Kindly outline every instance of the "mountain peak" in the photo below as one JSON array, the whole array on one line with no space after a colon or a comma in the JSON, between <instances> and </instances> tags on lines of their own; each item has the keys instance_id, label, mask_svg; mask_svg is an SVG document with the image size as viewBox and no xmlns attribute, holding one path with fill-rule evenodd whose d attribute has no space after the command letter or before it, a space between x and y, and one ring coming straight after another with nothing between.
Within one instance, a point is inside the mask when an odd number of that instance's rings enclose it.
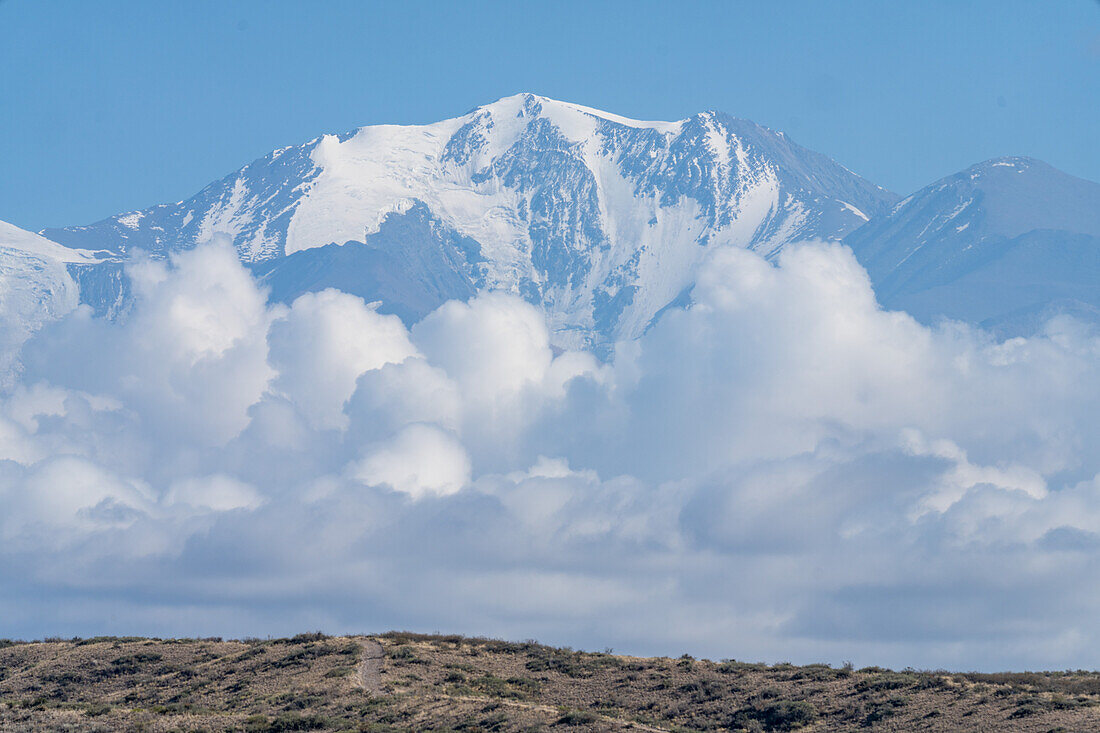
<instances>
[{"instance_id":1,"label":"mountain peak","mask_svg":"<svg viewBox=\"0 0 1100 733\"><path fill-rule=\"evenodd\" d=\"M462 117L475 116L482 111L496 115L530 119L543 118L568 125L570 117L586 117L636 129L650 129L673 134L679 133L687 122L694 121L700 124L720 124L741 130L751 130L781 138L786 138L785 134L717 109L708 109L677 120L643 120L632 118L576 103L556 99L528 92L521 92L477 107Z\"/></svg>"},{"instance_id":2,"label":"mountain peak","mask_svg":"<svg viewBox=\"0 0 1100 733\"><path fill-rule=\"evenodd\" d=\"M1017 170L1026 170L1032 167L1038 166L1051 167L1043 161L1032 157L1007 155L995 157L978 163L970 167L968 170L979 169L989 169L1007 167Z\"/></svg>"},{"instance_id":3,"label":"mountain peak","mask_svg":"<svg viewBox=\"0 0 1100 733\"><path fill-rule=\"evenodd\" d=\"M1033 173L1061 172L1041 160L1025 156L1000 156L977 163L954 175L957 178L968 178L975 180L988 175L1022 174L1029 172Z\"/></svg>"},{"instance_id":4,"label":"mountain peak","mask_svg":"<svg viewBox=\"0 0 1100 733\"><path fill-rule=\"evenodd\" d=\"M490 103L475 108L470 115L486 112L494 116L532 119L541 117L551 120L560 127L573 128L580 124L584 127L589 127L584 122L585 118L593 120L601 120L636 129L652 129L673 133L679 130L684 121L644 121L634 119L578 104L554 99L527 92L503 97Z\"/></svg>"}]
</instances>

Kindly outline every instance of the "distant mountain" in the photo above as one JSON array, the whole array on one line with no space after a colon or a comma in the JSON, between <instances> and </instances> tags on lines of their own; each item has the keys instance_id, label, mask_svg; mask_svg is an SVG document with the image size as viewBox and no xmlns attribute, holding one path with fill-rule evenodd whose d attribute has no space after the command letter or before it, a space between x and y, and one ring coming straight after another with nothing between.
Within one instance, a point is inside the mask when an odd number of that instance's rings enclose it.
<instances>
[{"instance_id":1,"label":"distant mountain","mask_svg":"<svg viewBox=\"0 0 1100 733\"><path fill-rule=\"evenodd\" d=\"M772 256L789 243L810 238L838 240L889 208L898 198L821 155L798 146L781 133L719 113L705 112L677 122L643 122L523 93L477 108L458 118L423 126L377 125L275 151L179 203L119 215L88 226L46 230L44 235L64 245L124 255L138 247L158 256L222 234L282 301L331 285L382 303L382 309L413 321L445 300L492 288L515 292L545 309L559 346L597 346L641 334L658 311L691 288L694 268L709 246L734 243ZM72 268L85 300L104 313L117 306L126 289L117 265Z\"/></svg>"},{"instance_id":2,"label":"distant mountain","mask_svg":"<svg viewBox=\"0 0 1100 733\"><path fill-rule=\"evenodd\" d=\"M887 307L906 310L926 323L944 317L980 324L1003 335L1029 334L1054 314L1068 313L1090 320L1100 320L1100 184L1076 178L1032 158L1008 157L984 162L934 183L900 201L885 215L878 217L844 238L871 275L879 300Z\"/></svg>"}]
</instances>

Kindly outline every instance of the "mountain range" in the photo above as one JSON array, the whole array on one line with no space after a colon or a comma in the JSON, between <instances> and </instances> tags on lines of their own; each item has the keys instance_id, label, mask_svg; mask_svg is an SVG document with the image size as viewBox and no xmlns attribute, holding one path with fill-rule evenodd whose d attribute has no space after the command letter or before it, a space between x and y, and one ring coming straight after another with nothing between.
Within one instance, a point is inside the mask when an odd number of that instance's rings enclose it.
<instances>
[{"instance_id":1,"label":"mountain range","mask_svg":"<svg viewBox=\"0 0 1100 733\"><path fill-rule=\"evenodd\" d=\"M676 122L643 122L530 94L519 94L474 109L459 117L423 126L375 125L275 151L212 183L186 201L120 214L92 224L45 230L36 235L6 225L0 228L1 309L17 309L30 328L79 301L112 318L125 313L130 298L123 264L136 249L158 258L218 236L229 241L277 301L333 286L360 296L411 323L444 302L486 290L513 291L544 310L558 346L606 351L617 340L636 338L670 305L690 303L695 268L711 248L725 244L750 248L771 259L791 243L809 240L841 241L850 246L873 280L879 301L928 323L944 317L972 322L1005 334L1030 333L1055 313L1068 312L1091 320L1100 316L1100 184L1077 179L1032 158L990 160L943 179L902 199L776 131L718 112L704 112Z\"/></svg>"}]
</instances>

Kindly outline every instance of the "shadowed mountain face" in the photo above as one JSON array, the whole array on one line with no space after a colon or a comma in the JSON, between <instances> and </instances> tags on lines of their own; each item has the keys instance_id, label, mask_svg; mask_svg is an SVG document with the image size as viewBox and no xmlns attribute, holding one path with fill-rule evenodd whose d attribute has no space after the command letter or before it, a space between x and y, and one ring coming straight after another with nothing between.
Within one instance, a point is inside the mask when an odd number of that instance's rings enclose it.
<instances>
[{"instance_id":1,"label":"shadowed mountain face","mask_svg":"<svg viewBox=\"0 0 1100 733\"><path fill-rule=\"evenodd\" d=\"M1051 316L1064 312L1093 320L1100 312L1100 184L1075 178L1034 159L1003 158L985 162L939 181L902 200L891 211L855 231L845 239L870 274L879 299L886 307L906 310L924 322L946 317L983 325L1005 335L1030 333Z\"/></svg>"},{"instance_id":2,"label":"shadowed mountain face","mask_svg":"<svg viewBox=\"0 0 1100 733\"><path fill-rule=\"evenodd\" d=\"M718 113L702 113L678 122L641 122L524 93L480 107L459 118L424 126L375 126L277 151L216 182L186 201L119 215L89 226L47 230L44 235L67 246L108 251L119 257L138 247L159 257L218 235L229 237L244 261L253 265L286 301L307 290L333 285L386 304L395 299L392 311L414 320L443 299L469 297L475 288L511 291L544 308L559 345L589 347L639 335L657 312L692 285L694 268L710 246L733 243L772 256L788 243L806 239L838 239L887 209L897 198L823 156L796 145L780 133ZM103 313L119 300L118 273L105 268L78 274L86 300Z\"/></svg>"},{"instance_id":3,"label":"shadowed mountain face","mask_svg":"<svg viewBox=\"0 0 1100 733\"><path fill-rule=\"evenodd\" d=\"M273 300L289 303L302 293L318 291L332 287L377 303L379 312L397 315L407 323L415 322L450 299L466 300L476 294L478 285L483 282L481 271L483 262L477 242L456 233L434 218L423 203L417 202L406 212L389 214L375 233L367 235L365 243L340 246L331 244L252 264L251 269L261 282L268 286Z\"/></svg>"}]
</instances>

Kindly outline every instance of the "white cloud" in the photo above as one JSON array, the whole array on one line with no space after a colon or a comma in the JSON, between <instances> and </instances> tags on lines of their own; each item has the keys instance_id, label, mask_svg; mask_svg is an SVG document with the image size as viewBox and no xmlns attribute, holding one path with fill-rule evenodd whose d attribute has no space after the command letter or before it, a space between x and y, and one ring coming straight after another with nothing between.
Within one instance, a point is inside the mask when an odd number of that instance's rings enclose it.
<instances>
[{"instance_id":1,"label":"white cloud","mask_svg":"<svg viewBox=\"0 0 1100 733\"><path fill-rule=\"evenodd\" d=\"M79 309L38 332L17 355L23 373L0 397L0 581L36 600L8 607L14 634L68 633L51 609L60 599L81 600L110 588L117 605L88 605L97 614L161 620L165 599L187 594L191 623L222 624L209 633L280 634L315 618L333 630L406 627L487 633L633 651L931 666L1079 666L1100 653L1100 635L1090 625L1100 606L1093 584L1100 548L1100 337L1073 321L1057 320L1040 336L1003 342L958 323L929 328L877 306L866 274L842 246L813 244L784 251L776 265L742 249L717 249L699 271L691 308L671 311L639 341L619 345L613 364L576 351L555 355L540 312L516 297L496 293L442 306L411 329L337 290L301 296L291 307L271 306L230 250L216 245L130 268L138 297L130 316L110 324Z\"/></svg>"},{"instance_id":2,"label":"white cloud","mask_svg":"<svg viewBox=\"0 0 1100 733\"><path fill-rule=\"evenodd\" d=\"M1048 493L1045 481L1037 471L1021 466L1010 464L1003 466L976 466L969 461L965 452L949 440L928 441L916 431L909 430L903 433L904 449L913 456L932 456L950 461L953 465L951 469L943 474L922 501L921 509L944 512L961 499L973 488L983 485L1009 491L1019 491L1035 499L1043 499Z\"/></svg>"},{"instance_id":3,"label":"white cloud","mask_svg":"<svg viewBox=\"0 0 1100 733\"><path fill-rule=\"evenodd\" d=\"M330 289L318 293L308 293L297 298L286 315L275 322L270 331L271 361L279 373L274 386L302 410L312 426L319 428L346 428L347 420L343 413L344 405L354 391L357 377L390 363L398 363L417 353L398 317L379 315L360 298Z\"/></svg>"},{"instance_id":4,"label":"white cloud","mask_svg":"<svg viewBox=\"0 0 1100 733\"><path fill-rule=\"evenodd\" d=\"M528 410L539 405L541 398L562 396L565 384L576 376L601 374L597 360L589 354L569 351L555 357L550 346L550 335L543 315L531 305L517 297L500 293L488 293L465 303L450 301L430 314L413 328L412 338L429 362L443 369L456 383L468 408L477 412L479 419L490 419L513 424L530 420Z\"/></svg>"},{"instance_id":5,"label":"white cloud","mask_svg":"<svg viewBox=\"0 0 1100 733\"><path fill-rule=\"evenodd\" d=\"M181 506L194 510L220 512L242 509L257 509L265 500L254 487L228 476L220 475L213 475L205 477L192 477L177 481L169 489L164 500L165 505L175 508Z\"/></svg>"},{"instance_id":6,"label":"white cloud","mask_svg":"<svg viewBox=\"0 0 1100 733\"><path fill-rule=\"evenodd\" d=\"M462 425L463 397L457 384L440 368L430 364L422 358L411 358L397 364L392 363L362 374L347 409L352 418L352 435L360 442L381 439L396 432L406 424L418 422L435 424L453 431L458 431Z\"/></svg>"},{"instance_id":7,"label":"white cloud","mask_svg":"<svg viewBox=\"0 0 1100 733\"><path fill-rule=\"evenodd\" d=\"M430 425L414 424L404 428L389 441L369 447L364 458L351 467L350 472L353 478L369 485L383 485L408 494L414 498L421 498L428 495L444 495L456 493L469 482L471 469L469 459L462 445L451 434Z\"/></svg>"},{"instance_id":8,"label":"white cloud","mask_svg":"<svg viewBox=\"0 0 1100 733\"><path fill-rule=\"evenodd\" d=\"M204 360L219 358L263 325L267 318L265 299L238 262L234 251L228 242L197 248L174 255L171 272L163 261L140 260L128 269L135 293L141 304L129 324L132 339L150 350L166 351L168 356L193 366Z\"/></svg>"},{"instance_id":9,"label":"white cloud","mask_svg":"<svg viewBox=\"0 0 1100 733\"><path fill-rule=\"evenodd\" d=\"M4 540L13 547L46 547L63 546L81 538L85 533L129 526L152 507L154 502L148 492L93 462L81 457L63 455L42 460L21 471L10 471L0 496L5 508L0 526Z\"/></svg>"},{"instance_id":10,"label":"white cloud","mask_svg":"<svg viewBox=\"0 0 1100 733\"><path fill-rule=\"evenodd\" d=\"M229 246L222 242L175 254L170 267L163 262L138 261L129 269L137 298L132 314L115 324L93 318L85 308L47 328L24 349L25 385L42 380L94 395L104 395L140 415L145 429L166 440L177 439L209 446L222 444L236 436L248 423L247 409L263 395L274 373L267 361L266 333L271 319L263 292L255 285Z\"/></svg>"}]
</instances>

